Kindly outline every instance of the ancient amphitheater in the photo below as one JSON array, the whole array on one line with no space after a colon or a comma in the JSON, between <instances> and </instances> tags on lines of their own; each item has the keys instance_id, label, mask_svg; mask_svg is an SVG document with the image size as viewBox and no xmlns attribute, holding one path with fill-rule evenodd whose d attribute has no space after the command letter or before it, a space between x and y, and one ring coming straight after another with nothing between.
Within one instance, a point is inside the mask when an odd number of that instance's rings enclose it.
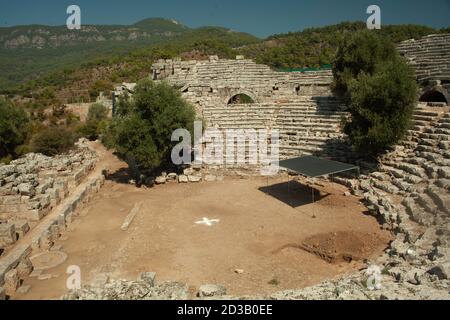
<instances>
[{"instance_id":1,"label":"ancient amphitheater","mask_svg":"<svg viewBox=\"0 0 450 320\"><path fill-rule=\"evenodd\" d=\"M362 271L355 270L307 288L264 294L255 293L238 298L275 299L450 299L450 108L450 35L431 35L419 40L406 41L399 46L399 50L416 69L417 79L421 86L420 101L414 115L415 124L404 141L375 163L363 162L353 153L340 129L341 118L347 116L346 107L331 95L332 72L328 70L313 72L277 72L239 56L234 60L221 60L214 56L206 61L163 60L152 66L152 78L157 81L163 80L180 89L186 99L195 105L197 112L209 127L224 129L277 129L280 133L280 153L282 158L304 155L316 155L347 162L355 162L362 168L360 177L344 176L329 177L336 183L343 185L377 218L383 229L391 231L395 238L381 256L365 261L367 267ZM96 150L83 143L76 154L50 159L36 154L17 160L10 165L0 167L0 246L2 250L0 259L0 295L15 296L34 269L30 258L43 251L48 251L71 223L78 206L83 207L103 183L102 164L96 164ZM69 292L64 299L128 299L132 298L153 299L189 299L189 286L178 282L154 283L154 273L144 273L138 281L114 280L104 277L101 286L88 286ZM215 168L213 177L210 168L203 168L195 174L192 168L177 176L164 176L161 183L178 178L179 182L210 181L218 179L220 170L227 176L227 168ZM382 286L371 291L362 279L368 279L370 266L377 266ZM206 285L199 289L199 297L226 295L226 289L219 285ZM327 179L310 183L328 183Z\"/></svg>"}]
</instances>

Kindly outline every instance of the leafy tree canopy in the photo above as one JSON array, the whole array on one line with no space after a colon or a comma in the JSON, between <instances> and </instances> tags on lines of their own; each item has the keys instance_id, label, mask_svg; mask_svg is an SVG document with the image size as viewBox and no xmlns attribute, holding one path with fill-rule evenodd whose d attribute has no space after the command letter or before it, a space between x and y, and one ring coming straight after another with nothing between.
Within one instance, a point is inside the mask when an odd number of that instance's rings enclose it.
<instances>
[{"instance_id":1,"label":"leafy tree canopy","mask_svg":"<svg viewBox=\"0 0 450 320\"><path fill-rule=\"evenodd\" d=\"M349 120L344 121L344 131L349 137L355 149L368 156L376 156L400 141L405 135L411 124L413 112L416 105L418 88L412 70L396 50L394 45L386 38L369 31L363 31L348 35L342 41L339 47L333 71L334 75L334 82L333 87L336 93L344 99L348 105L351 116Z\"/></svg>"}]
</instances>

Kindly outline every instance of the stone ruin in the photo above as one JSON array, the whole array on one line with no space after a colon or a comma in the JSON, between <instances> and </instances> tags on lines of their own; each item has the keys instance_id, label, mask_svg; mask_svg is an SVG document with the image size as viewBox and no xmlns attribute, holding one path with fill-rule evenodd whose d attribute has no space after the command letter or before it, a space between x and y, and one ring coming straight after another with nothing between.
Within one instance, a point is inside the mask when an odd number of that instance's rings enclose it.
<instances>
[{"instance_id":1,"label":"stone ruin","mask_svg":"<svg viewBox=\"0 0 450 320\"><path fill-rule=\"evenodd\" d=\"M450 105L450 34L437 34L430 35L418 40L409 40L401 43L398 47L401 54L405 56L411 65L415 68L417 80L422 89L420 100L424 102L428 102L432 104L443 105Z\"/></svg>"},{"instance_id":2,"label":"stone ruin","mask_svg":"<svg viewBox=\"0 0 450 320\"><path fill-rule=\"evenodd\" d=\"M447 106L449 57L447 51L449 35L433 35L417 41L408 41L401 44L398 49L415 65L418 80L422 87L422 100L432 100L419 103L414 114L414 123L405 140L375 163L359 162L363 174L356 179L348 176L334 176L332 180L347 186L352 193L361 197L369 212L380 220L383 227L393 231L396 237L382 256L366 264L379 266L382 287L377 290L368 289L361 280L367 278L367 270L353 273L309 288L279 292L268 296L236 297L224 297L239 299L449 299L450 273L450 110ZM347 161L351 156L339 127L340 118L347 115L345 107L330 93L331 71L296 73L276 72L267 67L239 57L235 60L220 60L212 56L208 61L190 61L170 60L160 61L153 66L153 79L167 81L181 90L184 97L196 106L197 113L203 117L208 126L224 129L254 128L279 129L281 134L281 157L313 154ZM144 279L129 281L104 279L100 288L85 287L68 293L63 299L187 299L187 285L170 282L156 285L152 272L152 280ZM14 196L1 194L1 205L19 206L17 202L36 203L35 198L45 198L44 204L58 201L55 194L64 193L64 188L56 190L60 185L56 179L45 188L47 177L26 177L37 172L28 172L26 162L22 159L12 165L21 168L12 170L7 166L0 166L0 192L15 192ZM10 290L18 284L14 281L30 271L28 246L16 254L5 252L0 258L0 283ZM7 243L21 235L16 231L15 221L20 220L17 230L23 230L23 220L32 225L32 219L22 217L39 217L39 211L14 213L3 207L7 213L0 216L3 220L0 226L0 240ZM67 214L72 208L61 208L62 223L53 220L36 236L32 247L47 248L58 226L64 228ZM75 177L81 161L76 161L66 182L76 181ZM216 289L210 296L223 296L226 292L223 287L211 285ZM237 95L246 95L251 103L240 103ZM102 177L88 184L98 190ZM198 176L197 169L190 168L184 175ZM53 172L60 171L53 165L43 166ZM30 155L31 161L42 156ZM168 175L164 180L175 178ZM447 101L439 101L443 96Z\"/></svg>"},{"instance_id":3,"label":"stone ruin","mask_svg":"<svg viewBox=\"0 0 450 320\"><path fill-rule=\"evenodd\" d=\"M342 141L343 135L340 130L341 117L346 116L344 105L331 95L330 85L332 81L332 70L325 70L305 72L276 72L267 66L258 64L238 56L236 60L221 60L214 56L206 61L191 61L169 60L160 61L152 66L152 76L155 81L163 80L180 89L184 97L196 107L197 114L205 121L207 126L220 129L255 129L280 130L280 157L285 158L306 154L328 155L340 160L347 160L349 155L349 146ZM244 94L250 103L235 103L236 98Z\"/></svg>"},{"instance_id":4,"label":"stone ruin","mask_svg":"<svg viewBox=\"0 0 450 320\"><path fill-rule=\"evenodd\" d=\"M0 249L4 249L15 242L17 238L23 237L26 232L44 217L53 208L68 195L70 190L78 186L80 182L94 167L97 155L88 149L81 149L67 155L52 157L31 153L22 158L13 161L8 165L0 166L0 231Z\"/></svg>"},{"instance_id":5,"label":"stone ruin","mask_svg":"<svg viewBox=\"0 0 450 320\"><path fill-rule=\"evenodd\" d=\"M80 140L73 151L65 155L60 155L52 157L31 153L6 165L0 165L0 298L4 289L7 295L13 294L19 287L22 280L32 272L33 266L30 260L30 256L33 251L48 250L52 247L54 241L71 221L75 211L82 203L87 201L91 192L99 189L104 180L103 176L96 177L91 181L85 181L87 177L95 167L98 159L97 153L87 145L85 141ZM61 200L65 200L65 205L61 207Z\"/></svg>"},{"instance_id":6,"label":"stone ruin","mask_svg":"<svg viewBox=\"0 0 450 320\"><path fill-rule=\"evenodd\" d=\"M405 41L398 48L415 67L418 81L422 88L421 100L414 113L414 123L405 140L375 163L359 162L363 174L357 178L338 176L330 178L335 182L346 185L353 194L360 196L371 214L378 218L384 228L392 230L396 237L382 256L366 263L369 269L357 272L304 289L279 292L269 295L230 297L222 286L215 286L210 296L222 299L317 299L321 300L364 299L449 299L450 269L450 111L448 107L449 47L450 35L432 35L418 41ZM333 98L329 89L332 74L328 71L297 73L282 73L239 57L235 60L220 60L213 56L207 61L188 61L170 60L160 61L151 68L153 80L165 80L182 91L184 97L196 106L197 113L212 127L224 129L255 128L280 129L282 140L281 157L312 154L318 154L343 160L351 158L339 127L340 118L347 115L345 107ZM88 287L68 293L63 299L159 299L188 299L187 285L169 282L157 285L153 277L151 283L141 279L135 281L109 280L100 287ZM380 283L379 288L370 288L363 282L369 278L368 270L377 270ZM234 97L241 94L248 96L254 102L243 104L235 101ZM198 298L205 298L199 290Z\"/></svg>"},{"instance_id":7,"label":"stone ruin","mask_svg":"<svg viewBox=\"0 0 450 320\"><path fill-rule=\"evenodd\" d=\"M378 163L360 163L363 173L358 179L342 176L332 177L333 181L346 185L354 195L361 196L370 213L378 218L385 228L392 230L396 238L382 256L373 261L367 261L367 266L376 265L381 286L377 288L368 288L363 280L368 278L367 270L357 272L304 289L285 291L266 296L236 297L224 296L226 291L218 290L212 296L233 299L449 299L450 270L450 110L445 106L448 102L448 67L450 61L447 48L449 35L433 35L418 41L408 41L400 45L399 49L416 68L417 78L422 87L422 101L414 112L414 124L405 140L392 151L381 158ZM196 106L197 113L203 117L209 126L225 129L232 128L278 128L282 134L282 157L310 154L325 155L340 159L348 159L349 153L339 142L343 137L338 125L340 118L346 115L345 108L330 93L331 73L327 71L304 73L279 73L240 57L235 60L220 60L212 56L209 61L160 61L152 67L153 80L165 80L180 89L188 100ZM140 280L136 281L112 281L100 288L84 288L66 295L64 299L101 299L105 297L154 299L157 291L164 298L186 298L187 292L183 284L164 283L158 286ZM233 97L240 94L248 96L253 102L245 104L234 103ZM441 102L438 95L426 93L431 91L441 93L446 100Z\"/></svg>"}]
</instances>

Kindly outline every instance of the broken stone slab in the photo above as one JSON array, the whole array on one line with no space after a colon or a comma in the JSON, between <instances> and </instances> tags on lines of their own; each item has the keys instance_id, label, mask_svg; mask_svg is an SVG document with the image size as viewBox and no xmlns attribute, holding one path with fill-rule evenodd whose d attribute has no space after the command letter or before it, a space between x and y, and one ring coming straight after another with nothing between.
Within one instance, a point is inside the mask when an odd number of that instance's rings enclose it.
<instances>
[{"instance_id":1,"label":"broken stone slab","mask_svg":"<svg viewBox=\"0 0 450 320\"><path fill-rule=\"evenodd\" d=\"M449 214L450 214L450 197L448 194L444 194L444 192L440 192L440 189L439 189L435 187L429 187L426 191L427 194L433 199L435 203L437 203L439 208L443 211Z\"/></svg>"},{"instance_id":2,"label":"broken stone slab","mask_svg":"<svg viewBox=\"0 0 450 320\"><path fill-rule=\"evenodd\" d=\"M0 224L0 248L4 248L13 244L17 241L15 226L15 225L11 223L7 223L5 224Z\"/></svg>"},{"instance_id":3,"label":"broken stone slab","mask_svg":"<svg viewBox=\"0 0 450 320\"><path fill-rule=\"evenodd\" d=\"M423 270L416 268L413 267L404 274L404 280L409 283L415 285L420 285L422 282L423 275L426 273Z\"/></svg>"},{"instance_id":4,"label":"broken stone slab","mask_svg":"<svg viewBox=\"0 0 450 320\"><path fill-rule=\"evenodd\" d=\"M4 286L6 294L10 296L14 294L16 292L20 285L20 279L18 273L16 269L12 269L6 273L4 279L5 282Z\"/></svg>"},{"instance_id":5,"label":"broken stone slab","mask_svg":"<svg viewBox=\"0 0 450 320\"><path fill-rule=\"evenodd\" d=\"M438 171L439 178L450 179L450 167L441 167L443 168L439 168Z\"/></svg>"},{"instance_id":6,"label":"broken stone slab","mask_svg":"<svg viewBox=\"0 0 450 320\"><path fill-rule=\"evenodd\" d=\"M189 182L188 177L189 176L183 175L179 175L178 178L178 182L181 183L187 183Z\"/></svg>"},{"instance_id":7,"label":"broken stone slab","mask_svg":"<svg viewBox=\"0 0 450 320\"><path fill-rule=\"evenodd\" d=\"M177 174L175 173L169 173L167 176L167 181L176 181L177 179Z\"/></svg>"},{"instance_id":8,"label":"broken stone slab","mask_svg":"<svg viewBox=\"0 0 450 320\"><path fill-rule=\"evenodd\" d=\"M164 176L160 176L155 179L155 183L158 185L165 184L167 180L168 179Z\"/></svg>"},{"instance_id":9,"label":"broken stone slab","mask_svg":"<svg viewBox=\"0 0 450 320\"><path fill-rule=\"evenodd\" d=\"M227 290L224 286L220 285L208 284L207 284L200 286L200 287L198 291L198 297L210 297L223 296L227 294Z\"/></svg>"},{"instance_id":10,"label":"broken stone slab","mask_svg":"<svg viewBox=\"0 0 450 320\"><path fill-rule=\"evenodd\" d=\"M195 170L192 168L186 168L188 169L184 169L183 172L184 175L187 176L191 175L195 173Z\"/></svg>"},{"instance_id":11,"label":"broken stone slab","mask_svg":"<svg viewBox=\"0 0 450 320\"><path fill-rule=\"evenodd\" d=\"M398 237L391 243L390 248L391 246L391 253L400 256L404 256L410 247L411 246L407 243L405 243L403 237Z\"/></svg>"},{"instance_id":12,"label":"broken stone slab","mask_svg":"<svg viewBox=\"0 0 450 320\"><path fill-rule=\"evenodd\" d=\"M30 229L29 225L27 221L18 221L14 222L15 227L16 231L16 232L19 236L19 238L23 238L25 235Z\"/></svg>"},{"instance_id":13,"label":"broken stone slab","mask_svg":"<svg viewBox=\"0 0 450 320\"><path fill-rule=\"evenodd\" d=\"M21 195L30 196L30 197L34 196L36 192L34 187L29 183L23 183L19 185L18 184L18 189Z\"/></svg>"},{"instance_id":14,"label":"broken stone slab","mask_svg":"<svg viewBox=\"0 0 450 320\"><path fill-rule=\"evenodd\" d=\"M202 179L202 177L200 176L191 175L189 176L188 177L189 182L196 183L200 182Z\"/></svg>"},{"instance_id":15,"label":"broken stone slab","mask_svg":"<svg viewBox=\"0 0 450 320\"><path fill-rule=\"evenodd\" d=\"M156 273L154 272L142 272L139 276L139 281L143 281L144 282L148 285L152 287L154 287L156 284Z\"/></svg>"},{"instance_id":16,"label":"broken stone slab","mask_svg":"<svg viewBox=\"0 0 450 320\"><path fill-rule=\"evenodd\" d=\"M132 222L141 209L142 205L142 202L140 202L136 204L135 205L131 210L127 217L125 218L124 222L121 227L122 232L123 231L127 231Z\"/></svg>"},{"instance_id":17,"label":"broken stone slab","mask_svg":"<svg viewBox=\"0 0 450 320\"><path fill-rule=\"evenodd\" d=\"M33 265L31 261L27 256L26 258L22 259L20 263L18 265L16 269L20 278L22 279L31 274L34 268L33 269Z\"/></svg>"}]
</instances>

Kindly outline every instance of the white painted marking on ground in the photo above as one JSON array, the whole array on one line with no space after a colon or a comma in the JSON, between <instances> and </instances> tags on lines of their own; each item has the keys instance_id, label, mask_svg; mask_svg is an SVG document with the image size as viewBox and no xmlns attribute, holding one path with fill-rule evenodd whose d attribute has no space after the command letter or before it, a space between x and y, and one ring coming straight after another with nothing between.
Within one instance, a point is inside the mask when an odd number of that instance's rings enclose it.
<instances>
[{"instance_id":1,"label":"white painted marking on ground","mask_svg":"<svg viewBox=\"0 0 450 320\"><path fill-rule=\"evenodd\" d=\"M205 217L200 221L195 222L195 224L202 224L209 227L213 225L214 223L218 223L221 221L218 219L209 219Z\"/></svg>"}]
</instances>

